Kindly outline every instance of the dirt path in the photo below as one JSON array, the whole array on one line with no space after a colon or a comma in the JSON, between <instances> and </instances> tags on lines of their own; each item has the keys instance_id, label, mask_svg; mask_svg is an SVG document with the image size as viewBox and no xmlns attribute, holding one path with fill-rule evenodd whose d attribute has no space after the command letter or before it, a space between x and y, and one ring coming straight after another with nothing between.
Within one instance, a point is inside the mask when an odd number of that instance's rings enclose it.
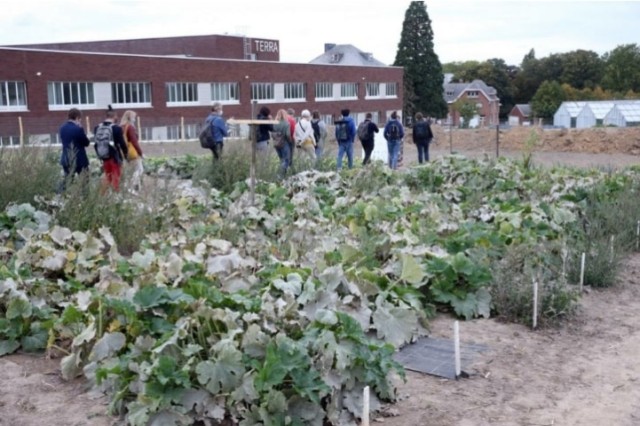
<instances>
[{"instance_id":1,"label":"dirt path","mask_svg":"<svg viewBox=\"0 0 640 426\"><path fill-rule=\"evenodd\" d=\"M578 315L559 330L532 331L526 327L501 323L495 320L476 320L460 324L462 342L482 343L490 347L489 351L476 358L473 364L462 369L473 374L470 378L452 381L411 372L407 383L399 387L400 394L407 397L393 407L400 416L384 419L385 426L427 425L434 426L503 426L544 425L627 426L640 425L640 313L640 253L628 260L617 288L590 292L582 298ZM453 318L439 317L432 325L432 336L451 338Z\"/></svg>"}]
</instances>

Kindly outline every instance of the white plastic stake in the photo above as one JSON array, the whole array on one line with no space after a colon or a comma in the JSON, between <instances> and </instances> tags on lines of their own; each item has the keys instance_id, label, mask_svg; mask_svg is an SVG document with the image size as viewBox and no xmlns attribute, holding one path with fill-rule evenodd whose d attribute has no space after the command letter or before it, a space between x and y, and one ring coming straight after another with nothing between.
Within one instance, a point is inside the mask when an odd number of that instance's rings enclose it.
<instances>
[{"instance_id":1,"label":"white plastic stake","mask_svg":"<svg viewBox=\"0 0 640 426\"><path fill-rule=\"evenodd\" d=\"M610 241L610 263L613 263L614 259L614 247L615 237L616 236L612 235Z\"/></svg>"},{"instance_id":2,"label":"white plastic stake","mask_svg":"<svg viewBox=\"0 0 640 426\"><path fill-rule=\"evenodd\" d=\"M538 296L538 283L535 279L533 282L533 329L537 328L537 324Z\"/></svg>"},{"instance_id":3,"label":"white plastic stake","mask_svg":"<svg viewBox=\"0 0 640 426\"><path fill-rule=\"evenodd\" d=\"M580 293L584 292L583 291L584 283L585 265L586 257L586 253L583 252L581 256L581 261L580 280Z\"/></svg>"},{"instance_id":4,"label":"white plastic stake","mask_svg":"<svg viewBox=\"0 0 640 426\"><path fill-rule=\"evenodd\" d=\"M640 219L637 223L636 236L636 250L639 250L640 248Z\"/></svg>"},{"instance_id":5,"label":"white plastic stake","mask_svg":"<svg viewBox=\"0 0 640 426\"><path fill-rule=\"evenodd\" d=\"M457 379L461 374L461 367L460 350L459 327L459 322L455 320L454 325L454 345L455 367L455 375Z\"/></svg>"},{"instance_id":6,"label":"white plastic stake","mask_svg":"<svg viewBox=\"0 0 640 426\"><path fill-rule=\"evenodd\" d=\"M365 386L363 392L363 403L362 422L362 426L369 426L369 419L370 397L370 390L369 386Z\"/></svg>"}]
</instances>

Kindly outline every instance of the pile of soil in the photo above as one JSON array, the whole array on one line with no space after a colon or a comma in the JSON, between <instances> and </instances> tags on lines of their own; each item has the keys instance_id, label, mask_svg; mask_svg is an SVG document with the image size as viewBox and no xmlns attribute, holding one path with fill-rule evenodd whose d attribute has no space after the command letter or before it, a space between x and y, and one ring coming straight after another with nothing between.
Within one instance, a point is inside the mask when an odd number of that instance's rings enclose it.
<instances>
[{"instance_id":1,"label":"pile of soil","mask_svg":"<svg viewBox=\"0 0 640 426\"><path fill-rule=\"evenodd\" d=\"M441 144L447 145L451 144L454 150L462 151L473 150L483 150L490 151L495 150L497 138L501 149L520 151L571 152L601 154L623 154L640 156L640 127L620 128L559 129L544 129L540 127L514 127L510 129L502 129L498 132L495 128L491 129L454 129L450 132L448 127L433 125L435 139Z\"/></svg>"}]
</instances>

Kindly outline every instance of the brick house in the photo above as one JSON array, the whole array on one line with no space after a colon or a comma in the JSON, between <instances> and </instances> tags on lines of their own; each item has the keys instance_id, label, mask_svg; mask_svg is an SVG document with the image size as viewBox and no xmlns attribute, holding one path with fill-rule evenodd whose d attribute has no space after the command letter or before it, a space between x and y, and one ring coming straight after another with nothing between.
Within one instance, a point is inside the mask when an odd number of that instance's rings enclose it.
<instances>
[{"instance_id":1,"label":"brick house","mask_svg":"<svg viewBox=\"0 0 640 426\"><path fill-rule=\"evenodd\" d=\"M532 119L531 110L531 106L528 104L516 104L509 113L508 117L509 124L513 125L517 125L530 124Z\"/></svg>"},{"instance_id":2,"label":"brick house","mask_svg":"<svg viewBox=\"0 0 640 426\"><path fill-rule=\"evenodd\" d=\"M140 132L143 140L170 140L194 138L213 101L224 103L226 117L248 118L262 105L268 106L274 114L280 108L294 108L299 115L301 109L318 110L329 124L342 108L350 108L355 119L370 111L380 121L391 111L403 109L402 88L403 69L382 64L320 63L280 63L280 44L278 40L258 39L239 36L208 35L131 40L43 44L0 47L0 145L17 144L21 138L42 143L57 142L57 131L72 106L83 111L86 126L90 128L104 118L104 111L110 103L117 110L135 109L141 119Z\"/></svg>"},{"instance_id":3,"label":"brick house","mask_svg":"<svg viewBox=\"0 0 640 426\"><path fill-rule=\"evenodd\" d=\"M448 82L443 85L444 91L444 97L448 105L448 121L453 122L454 124L462 122L459 112L455 110L455 106L456 102L461 101L471 102L475 104L477 110L477 114L471 121L470 127L496 126L499 122L499 116L500 102L495 88L487 85L481 80L475 80L470 83L454 83Z\"/></svg>"}]
</instances>

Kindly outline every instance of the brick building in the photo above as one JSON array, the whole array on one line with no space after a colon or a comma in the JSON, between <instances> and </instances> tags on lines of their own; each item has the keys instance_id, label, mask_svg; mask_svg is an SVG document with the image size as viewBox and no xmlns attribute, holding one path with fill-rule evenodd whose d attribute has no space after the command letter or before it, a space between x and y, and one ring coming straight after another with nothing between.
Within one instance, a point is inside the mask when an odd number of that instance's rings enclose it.
<instances>
[{"instance_id":1,"label":"brick building","mask_svg":"<svg viewBox=\"0 0 640 426\"><path fill-rule=\"evenodd\" d=\"M318 63L280 63L280 41L223 35L208 35L131 40L41 44L0 47L0 145L18 144L21 136L29 143L57 142L57 131L72 106L83 111L87 127L91 128L102 119L108 104L119 110L133 109L139 113L142 140L168 140L194 138L213 101L221 101L225 106L225 117L250 118L253 108L267 105L273 113L280 108L294 108L299 115L301 109L318 110L329 124L342 108L349 108L357 120L370 111L378 121L384 121L391 111L402 110L402 68L386 66L372 59L371 54L356 51L367 61L353 65L353 61Z\"/></svg>"}]
</instances>

